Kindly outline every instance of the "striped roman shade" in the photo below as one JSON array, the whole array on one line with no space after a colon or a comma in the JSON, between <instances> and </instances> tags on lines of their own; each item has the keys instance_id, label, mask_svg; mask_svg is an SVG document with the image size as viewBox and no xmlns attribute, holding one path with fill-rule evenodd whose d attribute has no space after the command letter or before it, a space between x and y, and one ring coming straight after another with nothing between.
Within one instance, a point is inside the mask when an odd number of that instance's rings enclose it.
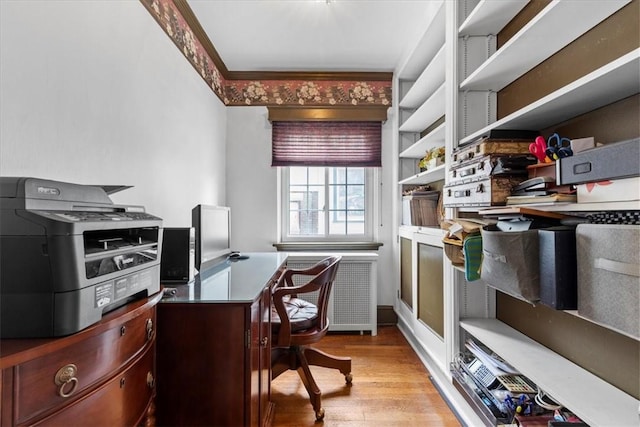
<instances>
[{"instance_id":1,"label":"striped roman shade","mask_svg":"<svg viewBox=\"0 0 640 427\"><path fill-rule=\"evenodd\" d=\"M272 126L272 166L322 166L345 167L381 167L381 122L377 121L273 121Z\"/></svg>"}]
</instances>

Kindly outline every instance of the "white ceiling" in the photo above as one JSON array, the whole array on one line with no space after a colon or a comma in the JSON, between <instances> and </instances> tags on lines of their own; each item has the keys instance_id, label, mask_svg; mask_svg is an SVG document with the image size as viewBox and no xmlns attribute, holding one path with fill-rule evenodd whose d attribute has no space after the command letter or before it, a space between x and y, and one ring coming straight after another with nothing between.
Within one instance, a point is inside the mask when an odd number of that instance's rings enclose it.
<instances>
[{"instance_id":1,"label":"white ceiling","mask_svg":"<svg viewBox=\"0 0 640 427\"><path fill-rule=\"evenodd\" d=\"M413 48L426 27L435 8L442 1L426 0L332 0L328 3L324 0L189 0L189 5L225 64L230 71L365 71L390 72L395 70Z\"/></svg>"}]
</instances>

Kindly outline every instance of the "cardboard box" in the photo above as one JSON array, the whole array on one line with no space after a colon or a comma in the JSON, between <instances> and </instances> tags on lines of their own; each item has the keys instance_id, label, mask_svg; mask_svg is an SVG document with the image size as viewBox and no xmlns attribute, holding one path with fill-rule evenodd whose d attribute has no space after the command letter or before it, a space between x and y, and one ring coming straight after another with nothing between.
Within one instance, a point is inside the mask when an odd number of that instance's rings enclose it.
<instances>
[{"instance_id":1,"label":"cardboard box","mask_svg":"<svg viewBox=\"0 0 640 427\"><path fill-rule=\"evenodd\" d=\"M459 240L449 239L443 239L444 246L444 250L446 257L451 261L453 265L463 266L464 264L463 242Z\"/></svg>"},{"instance_id":2,"label":"cardboard box","mask_svg":"<svg viewBox=\"0 0 640 427\"><path fill-rule=\"evenodd\" d=\"M433 191L426 194L421 194L408 196L404 196L403 198L402 225L421 226L439 226L438 210L437 208L440 191Z\"/></svg>"},{"instance_id":3,"label":"cardboard box","mask_svg":"<svg viewBox=\"0 0 640 427\"><path fill-rule=\"evenodd\" d=\"M577 185L577 203L618 202L640 200L640 177L631 177L622 179L588 183Z\"/></svg>"}]
</instances>

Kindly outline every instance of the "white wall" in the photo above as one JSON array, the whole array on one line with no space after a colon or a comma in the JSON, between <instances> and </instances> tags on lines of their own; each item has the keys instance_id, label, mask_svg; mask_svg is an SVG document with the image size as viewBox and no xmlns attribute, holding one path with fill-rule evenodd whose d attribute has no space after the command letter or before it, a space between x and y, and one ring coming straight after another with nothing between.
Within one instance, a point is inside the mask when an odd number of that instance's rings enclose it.
<instances>
[{"instance_id":1,"label":"white wall","mask_svg":"<svg viewBox=\"0 0 640 427\"><path fill-rule=\"evenodd\" d=\"M227 151L228 171L227 200L232 212L232 248L242 251L274 251L273 244L278 241L277 197L278 189L276 168L271 168L271 126L267 119L267 107L232 107L228 109L227 136L228 140ZM393 163L392 144L393 130L390 118L383 126L382 134L383 142L383 165L380 176L381 180L381 205L379 213L379 240L384 245L379 249L378 278L378 305L393 305L397 279L394 275L392 242L395 235L392 218L393 195L391 189L395 182L392 175L391 167ZM389 108L389 116L393 112Z\"/></svg>"},{"instance_id":2,"label":"white wall","mask_svg":"<svg viewBox=\"0 0 640 427\"><path fill-rule=\"evenodd\" d=\"M278 192L276 168L271 168L271 126L267 119L267 107L228 107L227 112L227 165L227 201L232 213L231 226L232 249L247 252L274 251L273 243L277 242L277 196Z\"/></svg>"},{"instance_id":3,"label":"white wall","mask_svg":"<svg viewBox=\"0 0 640 427\"><path fill-rule=\"evenodd\" d=\"M115 203L144 205L147 211L161 217L165 226L187 226L191 224L190 210L196 203L225 204L225 173L226 109L139 1L17 1L1 0L0 5L0 100L0 174L6 176L31 176L84 184L121 184L135 187L111 197Z\"/></svg>"}]
</instances>

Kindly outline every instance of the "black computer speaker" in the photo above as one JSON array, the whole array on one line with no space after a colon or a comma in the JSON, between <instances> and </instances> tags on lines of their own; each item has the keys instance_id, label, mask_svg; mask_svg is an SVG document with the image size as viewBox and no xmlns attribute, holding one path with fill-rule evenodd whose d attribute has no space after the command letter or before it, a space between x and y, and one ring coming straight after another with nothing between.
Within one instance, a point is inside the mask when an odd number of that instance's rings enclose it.
<instances>
[{"instance_id":1,"label":"black computer speaker","mask_svg":"<svg viewBox=\"0 0 640 427\"><path fill-rule=\"evenodd\" d=\"M161 283L166 284L174 284L187 283L194 279L195 259L195 230L191 227L183 227L181 228L164 228L161 256Z\"/></svg>"}]
</instances>

